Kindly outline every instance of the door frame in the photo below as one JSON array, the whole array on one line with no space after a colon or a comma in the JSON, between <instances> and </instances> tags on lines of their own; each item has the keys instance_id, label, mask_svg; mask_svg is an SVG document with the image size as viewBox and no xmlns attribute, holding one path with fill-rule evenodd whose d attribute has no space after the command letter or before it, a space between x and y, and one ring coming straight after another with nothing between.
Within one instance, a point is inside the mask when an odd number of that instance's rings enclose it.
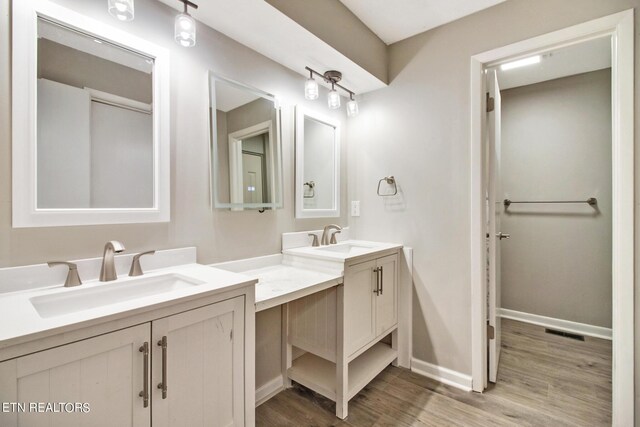
<instances>
[{"instance_id":1,"label":"door frame","mask_svg":"<svg viewBox=\"0 0 640 427\"><path fill-rule=\"evenodd\" d=\"M612 233L612 299L613 306L612 321L613 336L612 405L613 425L633 425L634 420L634 195L634 10L624 11L485 52L470 57L471 105L471 269L472 390L483 392L487 374L486 291L485 200L486 181L485 176L485 96L486 86L484 68L557 48L567 46L603 36L612 36L612 203L613 210Z\"/></svg>"}]
</instances>

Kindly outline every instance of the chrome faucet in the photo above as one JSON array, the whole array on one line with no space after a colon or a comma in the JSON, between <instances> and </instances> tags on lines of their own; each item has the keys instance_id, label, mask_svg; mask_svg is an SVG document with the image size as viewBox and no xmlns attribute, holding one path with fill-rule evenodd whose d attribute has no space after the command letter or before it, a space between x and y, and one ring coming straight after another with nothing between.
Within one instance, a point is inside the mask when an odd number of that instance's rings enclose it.
<instances>
[{"instance_id":1,"label":"chrome faucet","mask_svg":"<svg viewBox=\"0 0 640 427\"><path fill-rule=\"evenodd\" d=\"M342 230L342 228L338 225L334 224L330 224L330 225L325 226L323 232L321 240L321 245L329 245L330 243L330 230Z\"/></svg>"},{"instance_id":2,"label":"chrome faucet","mask_svg":"<svg viewBox=\"0 0 640 427\"><path fill-rule=\"evenodd\" d=\"M117 279L117 275L115 267L114 258L114 253L119 253L124 252L125 248L123 244L117 241L110 241L105 244L102 264L99 281L103 282L112 281Z\"/></svg>"}]
</instances>

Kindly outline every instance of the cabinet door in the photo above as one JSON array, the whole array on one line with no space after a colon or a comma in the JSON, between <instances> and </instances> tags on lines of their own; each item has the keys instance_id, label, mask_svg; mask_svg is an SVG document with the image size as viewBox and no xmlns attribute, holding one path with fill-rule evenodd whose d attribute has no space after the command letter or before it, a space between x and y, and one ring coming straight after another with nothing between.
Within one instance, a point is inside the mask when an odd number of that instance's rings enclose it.
<instances>
[{"instance_id":1,"label":"cabinet door","mask_svg":"<svg viewBox=\"0 0 640 427\"><path fill-rule=\"evenodd\" d=\"M146 426L150 426L150 407L143 407L143 398L138 395L144 388L144 368L145 356L139 349L150 337L150 324L145 324L21 357L0 363L0 402L26 402L26 412L0 413L0 425L33 427L44 426L70 427L75 426ZM29 403L48 403L49 402L89 403L90 412L29 412Z\"/></svg>"},{"instance_id":2,"label":"cabinet door","mask_svg":"<svg viewBox=\"0 0 640 427\"><path fill-rule=\"evenodd\" d=\"M376 274L374 270L376 266L375 260L350 266L345 270L344 285L344 343L346 355L351 355L375 338L376 334L375 319L375 303Z\"/></svg>"},{"instance_id":3,"label":"cabinet door","mask_svg":"<svg viewBox=\"0 0 640 427\"><path fill-rule=\"evenodd\" d=\"M153 427L198 426L244 426L244 296L225 301L157 320L152 322L153 352L152 394L153 398ZM166 348L164 354L161 344L166 336ZM166 384L166 394L159 388Z\"/></svg>"},{"instance_id":4,"label":"cabinet door","mask_svg":"<svg viewBox=\"0 0 640 427\"><path fill-rule=\"evenodd\" d=\"M377 259L377 267L381 268L380 292L376 298L376 335L383 333L397 324L398 319L397 312L397 291L398 269L398 257L396 254Z\"/></svg>"}]
</instances>

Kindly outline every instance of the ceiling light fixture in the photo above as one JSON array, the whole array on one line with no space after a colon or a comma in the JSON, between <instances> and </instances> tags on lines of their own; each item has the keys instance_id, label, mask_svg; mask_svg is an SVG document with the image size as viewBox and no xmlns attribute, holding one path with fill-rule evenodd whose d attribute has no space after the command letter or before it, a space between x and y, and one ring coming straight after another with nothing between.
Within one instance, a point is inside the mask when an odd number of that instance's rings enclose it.
<instances>
[{"instance_id":1,"label":"ceiling light fixture","mask_svg":"<svg viewBox=\"0 0 640 427\"><path fill-rule=\"evenodd\" d=\"M130 21L134 19L134 0L108 0L108 10L111 15L122 21Z\"/></svg>"},{"instance_id":2,"label":"ceiling light fixture","mask_svg":"<svg viewBox=\"0 0 640 427\"><path fill-rule=\"evenodd\" d=\"M357 102L354 98L354 94L350 94L350 99L347 103L346 105L347 113L348 117L354 117L358 115L359 111L359 107Z\"/></svg>"},{"instance_id":3,"label":"ceiling light fixture","mask_svg":"<svg viewBox=\"0 0 640 427\"><path fill-rule=\"evenodd\" d=\"M501 65L500 68L504 71L525 66L539 63L541 60L540 54L535 56L529 57L522 59L506 63Z\"/></svg>"},{"instance_id":4,"label":"ceiling light fixture","mask_svg":"<svg viewBox=\"0 0 640 427\"><path fill-rule=\"evenodd\" d=\"M347 104L347 113L349 117L355 117L358 113L358 104L354 97L355 97L355 93L338 83L342 78L342 73L334 70L326 71L323 75L308 67L304 68L310 73L310 77L305 81L305 99L314 100L318 98L318 84L314 79L314 75L320 78L330 85L331 83L331 89L327 98L328 107L331 109L338 109L341 105L340 95L336 89L337 87L348 93L350 101Z\"/></svg>"},{"instance_id":5,"label":"ceiling light fixture","mask_svg":"<svg viewBox=\"0 0 640 427\"><path fill-rule=\"evenodd\" d=\"M318 84L313 78L313 73L311 70L309 79L306 80L305 85L305 99L310 100L314 100L318 98L319 94L319 89Z\"/></svg>"},{"instance_id":6,"label":"ceiling light fixture","mask_svg":"<svg viewBox=\"0 0 640 427\"><path fill-rule=\"evenodd\" d=\"M339 109L341 104L340 100L340 96L336 90L335 89L335 84L332 83L332 88L328 94L327 100L329 109Z\"/></svg>"},{"instance_id":7,"label":"ceiling light fixture","mask_svg":"<svg viewBox=\"0 0 640 427\"><path fill-rule=\"evenodd\" d=\"M177 0L184 4L184 9L183 13L177 15L175 19L174 32L174 36L177 43L184 47L191 47L196 45L196 21L188 12L188 8L189 6L197 10L198 5L187 0Z\"/></svg>"}]
</instances>

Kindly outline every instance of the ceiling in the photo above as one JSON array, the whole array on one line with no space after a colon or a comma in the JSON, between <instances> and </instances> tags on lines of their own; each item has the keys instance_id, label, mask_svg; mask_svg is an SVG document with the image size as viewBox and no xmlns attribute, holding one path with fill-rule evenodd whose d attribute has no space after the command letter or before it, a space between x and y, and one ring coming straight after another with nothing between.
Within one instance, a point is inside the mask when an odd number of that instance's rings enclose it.
<instances>
[{"instance_id":1,"label":"ceiling","mask_svg":"<svg viewBox=\"0 0 640 427\"><path fill-rule=\"evenodd\" d=\"M387 85L328 44L263 0L208 0L199 2L199 9L189 11L197 20L250 48L296 72L306 76L305 65L318 70L338 69L344 74L342 84L357 93L363 93L382 88ZM181 12L182 3L175 0L158 0Z\"/></svg>"},{"instance_id":2,"label":"ceiling","mask_svg":"<svg viewBox=\"0 0 640 427\"><path fill-rule=\"evenodd\" d=\"M559 78L603 69L611 67L611 37L601 37L577 44L543 53L539 63L509 70L501 70L500 67L496 67L500 89L506 89L528 85Z\"/></svg>"},{"instance_id":3,"label":"ceiling","mask_svg":"<svg viewBox=\"0 0 640 427\"><path fill-rule=\"evenodd\" d=\"M371 0L339 0L350 10L383 41L388 45L479 11L500 3L506 0Z\"/></svg>"}]
</instances>

